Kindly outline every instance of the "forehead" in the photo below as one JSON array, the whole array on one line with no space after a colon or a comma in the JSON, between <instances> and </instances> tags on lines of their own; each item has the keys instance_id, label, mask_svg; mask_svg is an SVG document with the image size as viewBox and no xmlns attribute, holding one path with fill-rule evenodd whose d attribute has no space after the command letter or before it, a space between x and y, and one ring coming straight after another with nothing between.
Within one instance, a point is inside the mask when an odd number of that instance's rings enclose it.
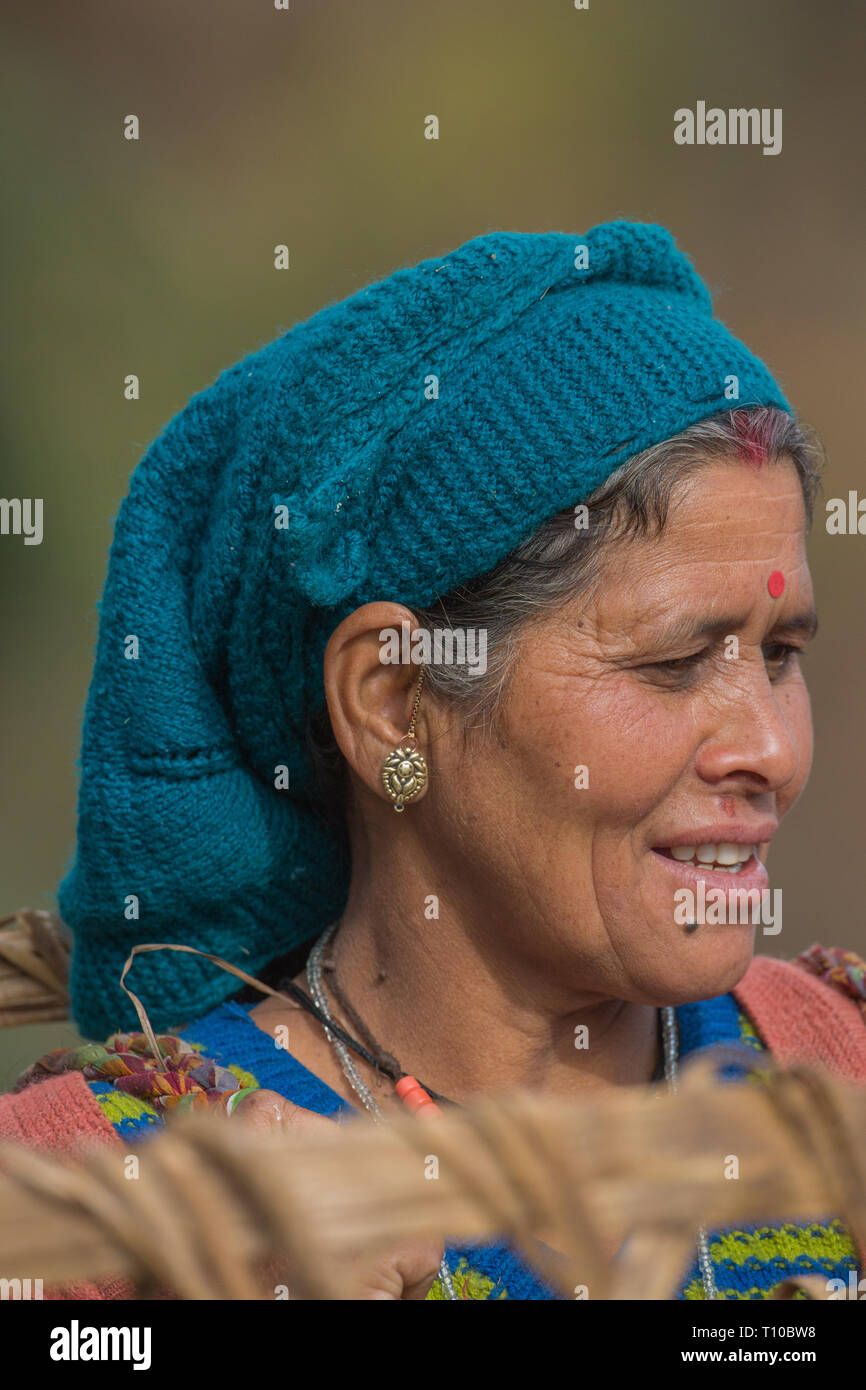
<instances>
[{"instance_id":1,"label":"forehead","mask_svg":"<svg viewBox=\"0 0 866 1390\"><path fill-rule=\"evenodd\" d=\"M757 466L736 460L705 465L673 488L665 529L659 534L614 541L603 559L603 578L595 597L595 612L610 631L693 612L739 614L738 623L759 609L769 622L812 607L812 589L805 551L806 511L796 470L787 460ZM773 598L767 587L770 575L780 571L785 580L781 597Z\"/></svg>"},{"instance_id":2,"label":"forehead","mask_svg":"<svg viewBox=\"0 0 866 1390\"><path fill-rule=\"evenodd\" d=\"M746 461L735 460L706 464L673 488L665 530L640 542L647 561L655 554L662 562L699 560L720 566L779 561L784 553L791 562L797 556L805 557L806 512L799 480L793 464L784 459L756 466Z\"/></svg>"}]
</instances>

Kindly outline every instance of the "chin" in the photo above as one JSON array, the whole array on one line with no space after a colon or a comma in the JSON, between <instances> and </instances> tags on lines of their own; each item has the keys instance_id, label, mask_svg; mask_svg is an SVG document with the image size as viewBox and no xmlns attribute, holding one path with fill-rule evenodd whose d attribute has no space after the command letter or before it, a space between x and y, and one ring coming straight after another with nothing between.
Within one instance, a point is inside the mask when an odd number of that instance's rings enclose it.
<instances>
[{"instance_id":1,"label":"chin","mask_svg":"<svg viewBox=\"0 0 866 1390\"><path fill-rule=\"evenodd\" d=\"M662 966L663 974L654 982L652 1003L659 1006L695 1003L718 997L732 991L746 974L754 954L755 930L753 926L721 926L701 925L693 934L687 935L668 952Z\"/></svg>"}]
</instances>

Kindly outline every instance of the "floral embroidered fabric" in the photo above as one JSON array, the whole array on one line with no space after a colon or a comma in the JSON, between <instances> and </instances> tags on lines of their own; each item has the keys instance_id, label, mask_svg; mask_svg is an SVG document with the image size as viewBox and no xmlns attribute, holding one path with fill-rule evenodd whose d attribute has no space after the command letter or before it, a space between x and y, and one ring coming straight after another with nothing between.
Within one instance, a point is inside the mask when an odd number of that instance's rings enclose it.
<instances>
[{"instance_id":1,"label":"floral embroidered fabric","mask_svg":"<svg viewBox=\"0 0 866 1390\"><path fill-rule=\"evenodd\" d=\"M206 1057L193 1045L174 1035L158 1035L157 1042L166 1064L162 1067L154 1056L143 1032L115 1033L103 1044L87 1043L75 1048L60 1048L47 1053L24 1072L13 1087L16 1091L69 1070L80 1070L88 1081L107 1082L120 1092L164 1110L189 1108L224 1103L229 1094L247 1089L230 1069Z\"/></svg>"}]
</instances>

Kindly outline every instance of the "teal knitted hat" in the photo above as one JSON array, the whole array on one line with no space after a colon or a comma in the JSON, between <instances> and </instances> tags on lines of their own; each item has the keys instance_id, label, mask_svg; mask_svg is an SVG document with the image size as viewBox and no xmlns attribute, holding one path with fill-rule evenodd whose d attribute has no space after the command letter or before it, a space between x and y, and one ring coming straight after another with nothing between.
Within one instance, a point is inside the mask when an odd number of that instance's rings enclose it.
<instances>
[{"instance_id":1,"label":"teal knitted hat","mask_svg":"<svg viewBox=\"0 0 866 1390\"><path fill-rule=\"evenodd\" d=\"M228 369L189 402L154 441L135 471L116 522L84 724L76 861L59 889L59 911L74 933L71 973L72 1012L82 1033L96 1037L137 1020L117 982L129 950L138 942L177 941L217 954L253 973L339 916L348 886L337 840L306 803L312 776L305 735L307 717L324 703L322 663L330 631L356 606L380 598L420 607L491 568L552 514L585 498L632 454L732 405L725 386L737 378L740 405L789 406L767 370L714 316L706 287L664 227L617 221L583 235L491 233L383 280L320 312ZM238 988L237 980L196 955L156 952L137 957L129 980L157 1028L177 1026L214 1006ZM288 769L289 789L277 789L279 767Z\"/></svg>"}]
</instances>

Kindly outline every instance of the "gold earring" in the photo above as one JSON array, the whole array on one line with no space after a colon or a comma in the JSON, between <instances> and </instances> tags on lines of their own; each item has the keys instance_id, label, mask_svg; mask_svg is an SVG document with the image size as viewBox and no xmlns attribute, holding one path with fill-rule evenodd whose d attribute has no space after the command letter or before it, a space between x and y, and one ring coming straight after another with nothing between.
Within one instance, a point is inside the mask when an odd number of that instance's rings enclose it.
<instances>
[{"instance_id":1,"label":"gold earring","mask_svg":"<svg viewBox=\"0 0 866 1390\"><path fill-rule=\"evenodd\" d=\"M382 767L382 775L386 792L393 801L395 812L403 812L406 803L417 798L425 788L429 776L425 759L418 749L414 731L425 670L422 664L412 713L407 734L385 760Z\"/></svg>"}]
</instances>

